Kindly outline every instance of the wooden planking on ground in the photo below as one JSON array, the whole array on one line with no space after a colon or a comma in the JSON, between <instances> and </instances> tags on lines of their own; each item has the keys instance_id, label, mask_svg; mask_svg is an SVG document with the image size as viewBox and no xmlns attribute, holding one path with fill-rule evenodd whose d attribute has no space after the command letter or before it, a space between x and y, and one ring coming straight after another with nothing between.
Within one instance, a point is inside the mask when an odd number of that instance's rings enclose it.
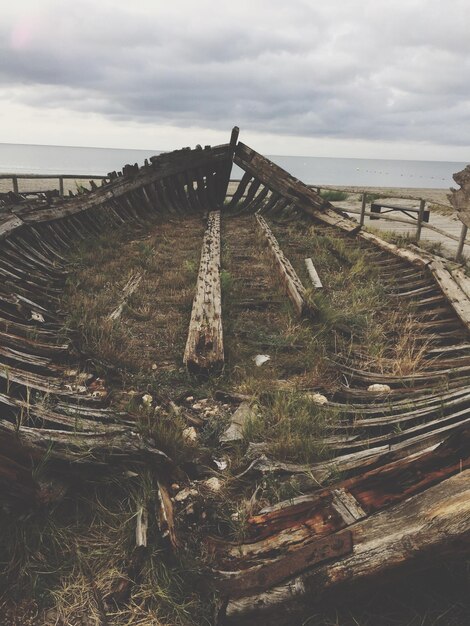
<instances>
[{"instance_id":1,"label":"wooden planking on ground","mask_svg":"<svg viewBox=\"0 0 470 626\"><path fill-rule=\"evenodd\" d=\"M187 341L183 360L188 369L202 373L220 369L223 365L224 357L221 300L220 269L220 211L213 211L209 213L207 226L204 237L196 289L196 294L194 299Z\"/></svg>"},{"instance_id":2,"label":"wooden planking on ground","mask_svg":"<svg viewBox=\"0 0 470 626\"><path fill-rule=\"evenodd\" d=\"M311 258L306 258L305 261L306 268L312 283L315 289L322 289L323 285L317 272L314 266Z\"/></svg>"},{"instance_id":3,"label":"wooden planking on ground","mask_svg":"<svg viewBox=\"0 0 470 626\"><path fill-rule=\"evenodd\" d=\"M282 251L277 240L263 217L257 214L256 219L259 228L267 242L271 253L273 257L279 274L285 287L288 296L297 311L298 315L302 315L309 311L310 308L307 303L305 297L306 291L301 281L290 262Z\"/></svg>"}]
</instances>

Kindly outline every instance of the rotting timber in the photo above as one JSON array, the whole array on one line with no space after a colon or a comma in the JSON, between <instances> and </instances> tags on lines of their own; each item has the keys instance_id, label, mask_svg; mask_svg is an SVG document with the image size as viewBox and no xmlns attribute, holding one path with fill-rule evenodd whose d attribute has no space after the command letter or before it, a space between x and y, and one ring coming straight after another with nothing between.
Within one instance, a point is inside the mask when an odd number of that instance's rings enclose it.
<instances>
[{"instance_id":1,"label":"rotting timber","mask_svg":"<svg viewBox=\"0 0 470 626\"><path fill-rule=\"evenodd\" d=\"M168 488L175 462L159 448L159 443L136 430L133 416L115 409L97 388L94 371L87 372L70 336L64 335L60 300L67 279L69 251L79 242L112 228L199 216L207 222L185 352L180 358L191 368L207 375L224 365L220 244L225 220L235 234L237 221L253 231L260 230L274 263L272 277L284 286L298 314L315 318L316 308L305 305L306 291L295 270L296 248L282 235L284 226L302 220L314 225L319 233L341 242L344 249L358 249L377 270L384 289L399 310L410 305L422 350L419 372L374 371L358 344L330 355L331 366L342 381L327 405L341 415L329 439L335 458L306 465L277 461L255 446L246 458L243 480L258 476L298 474L309 484L305 494L249 515L243 540L236 542L213 536L207 537L213 577L221 599L220 620L237 623L256 614L281 619L281 613L355 581L379 576L405 562L417 563L443 555L468 553L470 541L470 308L468 280L435 257L395 246L364 230L305 185L238 140L238 129L234 129L230 143L222 146L180 150L152 158L141 167L126 165L120 173L112 172L101 186L68 198L45 197L34 202L11 193L0 208L0 445L0 483L4 497L17 506L47 504L58 492L35 481L29 467L45 457L59 468L88 472L90 468L126 466L131 461L151 468L159 478L160 527L176 549L173 507ZM230 201L224 204L233 161L245 172ZM370 393L369 385L389 385L386 393ZM146 525L145 512L139 516L139 537ZM80 369L81 386L70 379ZM338 332L346 336L349 329L338 326ZM296 268L305 263L303 253Z\"/></svg>"}]
</instances>

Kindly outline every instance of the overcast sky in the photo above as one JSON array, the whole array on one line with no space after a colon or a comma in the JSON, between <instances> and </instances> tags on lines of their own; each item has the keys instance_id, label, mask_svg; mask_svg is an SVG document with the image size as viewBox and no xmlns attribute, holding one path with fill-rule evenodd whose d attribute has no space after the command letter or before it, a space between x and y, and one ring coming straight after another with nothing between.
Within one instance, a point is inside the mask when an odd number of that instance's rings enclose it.
<instances>
[{"instance_id":1,"label":"overcast sky","mask_svg":"<svg viewBox=\"0 0 470 626\"><path fill-rule=\"evenodd\" d=\"M24 0L8 3L2 0L0 17L0 142L162 149L191 145L226 142L232 125L240 125L242 140L266 154L455 160L470 161L470 0L216 0Z\"/></svg>"}]
</instances>

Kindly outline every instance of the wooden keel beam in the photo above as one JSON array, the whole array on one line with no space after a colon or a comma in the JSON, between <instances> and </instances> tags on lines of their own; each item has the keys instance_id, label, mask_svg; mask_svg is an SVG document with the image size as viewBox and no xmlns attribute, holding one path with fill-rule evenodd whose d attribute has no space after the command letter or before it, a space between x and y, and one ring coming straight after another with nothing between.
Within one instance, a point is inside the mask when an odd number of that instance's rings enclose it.
<instances>
[{"instance_id":1,"label":"wooden keel beam","mask_svg":"<svg viewBox=\"0 0 470 626\"><path fill-rule=\"evenodd\" d=\"M211 211L208 217L208 222L203 243L199 271L188 336L183 360L188 369L200 373L207 373L214 370L218 370L223 366L224 358L221 301L220 270L220 211Z\"/></svg>"},{"instance_id":2,"label":"wooden keel beam","mask_svg":"<svg viewBox=\"0 0 470 626\"><path fill-rule=\"evenodd\" d=\"M309 311L311 307L307 303L305 297L306 291L301 281L290 262L282 251L277 240L263 217L257 214L256 219L260 230L267 242L279 274L285 287L288 296L295 308L299 316L303 315Z\"/></svg>"}]
</instances>

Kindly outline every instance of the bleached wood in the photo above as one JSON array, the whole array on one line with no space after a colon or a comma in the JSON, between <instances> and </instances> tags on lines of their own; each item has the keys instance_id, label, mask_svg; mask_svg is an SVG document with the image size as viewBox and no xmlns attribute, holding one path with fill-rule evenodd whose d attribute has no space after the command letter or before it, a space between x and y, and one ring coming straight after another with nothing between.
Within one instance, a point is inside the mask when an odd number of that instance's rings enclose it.
<instances>
[{"instance_id":1,"label":"bleached wood","mask_svg":"<svg viewBox=\"0 0 470 626\"><path fill-rule=\"evenodd\" d=\"M317 272L314 266L311 258L305 259L305 264L310 278L315 289L322 289L323 285Z\"/></svg>"},{"instance_id":2,"label":"bleached wood","mask_svg":"<svg viewBox=\"0 0 470 626\"><path fill-rule=\"evenodd\" d=\"M308 308L305 297L306 291L301 281L290 262L284 254L277 240L263 217L257 214L256 218L259 229L265 238L275 262L278 272L285 287L288 296L295 308L298 314L302 315Z\"/></svg>"},{"instance_id":3,"label":"bleached wood","mask_svg":"<svg viewBox=\"0 0 470 626\"><path fill-rule=\"evenodd\" d=\"M147 544L148 517L148 512L145 504L141 504L139 508L137 513L136 526L136 546L138 547L142 546L146 548Z\"/></svg>"},{"instance_id":4,"label":"bleached wood","mask_svg":"<svg viewBox=\"0 0 470 626\"><path fill-rule=\"evenodd\" d=\"M211 211L208 217L208 222L204 237L196 289L186 346L183 361L188 368L195 371L202 372L221 368L224 361L220 274L220 211Z\"/></svg>"}]
</instances>

